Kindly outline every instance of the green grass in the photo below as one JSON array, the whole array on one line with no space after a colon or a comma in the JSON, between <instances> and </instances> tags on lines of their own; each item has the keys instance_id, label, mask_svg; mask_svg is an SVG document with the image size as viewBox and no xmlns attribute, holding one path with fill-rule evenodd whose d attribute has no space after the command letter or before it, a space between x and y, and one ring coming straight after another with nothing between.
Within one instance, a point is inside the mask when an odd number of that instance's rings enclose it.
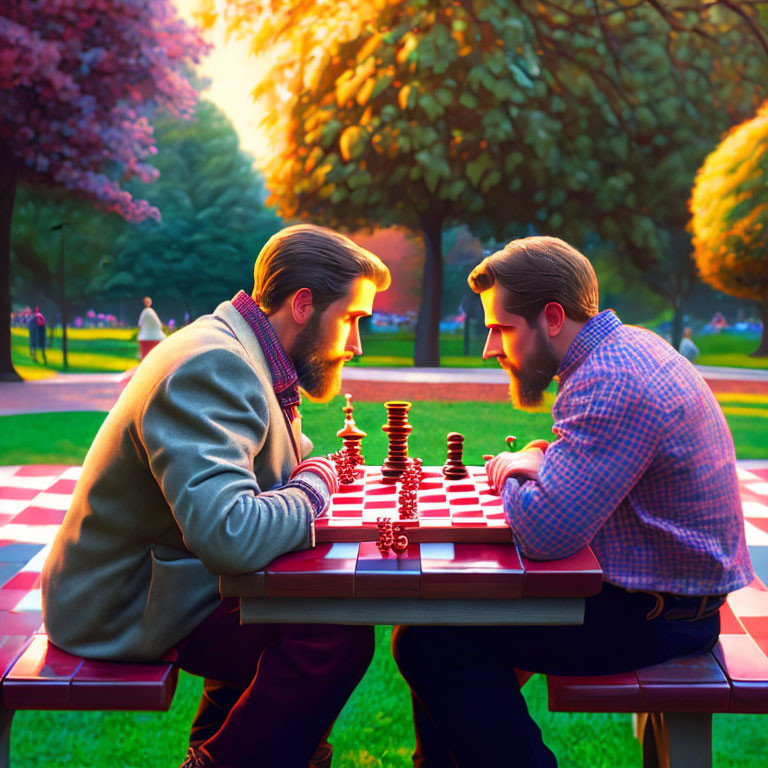
<instances>
[{"instance_id":1,"label":"green grass","mask_svg":"<svg viewBox=\"0 0 768 768\"><path fill-rule=\"evenodd\" d=\"M452 430L465 435L465 458L468 463L480 464L483 453L493 453L505 449L504 439L509 433L517 435L519 446L535 438L551 437L552 417L547 411L528 413L514 410L509 403L415 401L409 415L413 430L409 439L410 452L423 458L426 464L442 464L445 458L446 434ZM97 412L66 412L0 416L0 464L42 463L81 463L105 415ZM768 458L768 396L722 395L720 399L733 436L738 459ZM343 423L343 398L337 397L328 405L305 402L302 407L305 432L314 440L316 453L321 454L337 450L341 442L334 435ZM355 404L355 422L368 434L362 446L368 463L380 465L386 454L386 437L380 427L387 421L383 403L359 402Z\"/></svg>"},{"instance_id":2,"label":"green grass","mask_svg":"<svg viewBox=\"0 0 768 768\"><path fill-rule=\"evenodd\" d=\"M83 459L106 415L102 412L61 412L0 416L0 464L8 465L23 464L81 464Z\"/></svg>"},{"instance_id":3,"label":"green grass","mask_svg":"<svg viewBox=\"0 0 768 768\"><path fill-rule=\"evenodd\" d=\"M749 355L758 347L759 338L724 334L717 334L694 338L701 353L696 363L701 365L746 368L768 369L768 357L753 358ZM393 367L413 367L414 333L370 334L363 337L363 356L352 361L350 365ZM485 341L484 329L474 324L468 356L463 356L463 337L459 335L442 335L440 339L441 367L474 367L497 368L495 359L482 361L482 352Z\"/></svg>"},{"instance_id":4,"label":"green grass","mask_svg":"<svg viewBox=\"0 0 768 768\"><path fill-rule=\"evenodd\" d=\"M697 337L694 340L700 351L700 357L695 361L698 365L764 369L768 368L768 357L752 357L748 356L758 347L760 339L756 337L746 337L728 334L715 334L707 336Z\"/></svg>"},{"instance_id":5,"label":"green grass","mask_svg":"<svg viewBox=\"0 0 768 768\"><path fill-rule=\"evenodd\" d=\"M176 768L183 759L189 727L201 689L200 680L183 673L170 713L44 712L19 712L15 718L12 743L12 764L18 768L36 768L56 764L87 768L140 767ZM339 717L331 738L335 749L334 768L409 768L413 739L409 695L389 653L390 628L377 627L377 652L367 673ZM518 413L505 403L455 403L415 402L409 418L414 427L409 443L412 455L422 456L427 464L441 464L445 457L445 433L454 430L464 433L466 461L476 463L483 452L503 450L505 434L515 433L521 441L549 436L552 422L549 413ZM524 688L529 707L563 768L630 768L640 764L640 747L633 738L630 715L550 713L547 709L545 681L537 676ZM105 414L85 412L38 414L0 417L0 463L81 463ZM715 768L765 768L768 745L764 717L756 715L714 715ZM721 397L739 454L743 459L768 455L768 396L729 395ZM339 447L335 432L342 424L341 397L327 405L304 403L304 430L315 439L316 453L326 452ZM380 428L387 418L382 404L358 402L355 411L356 423L368 433L363 450L370 464L381 463L386 452L386 438Z\"/></svg>"},{"instance_id":6,"label":"green grass","mask_svg":"<svg viewBox=\"0 0 768 768\"><path fill-rule=\"evenodd\" d=\"M446 435L453 430L465 435L464 458L468 464L481 464L483 453L495 453L506 449L505 438L510 433L517 435L520 446L535 438L551 438L552 416L547 412L526 413L513 411L508 403L456 402L415 401L409 413L409 420L413 427L409 440L410 455L422 457L426 465L441 465L446 459ZM342 442L334 435L343 426L342 397L337 397L328 405L305 402L302 406L304 432L315 442L315 452L322 454L337 450ZM386 411L382 403L356 402L354 415L355 421L368 435L363 442L363 450L367 463L375 465L382 463L386 455L387 439L380 427L386 423Z\"/></svg>"},{"instance_id":7,"label":"green grass","mask_svg":"<svg viewBox=\"0 0 768 768\"><path fill-rule=\"evenodd\" d=\"M118 329L68 329L68 350L69 372L121 372L135 365L138 359L135 327ZM701 353L697 363L704 365L751 368L768 368L768 358L753 358L748 356L758 345L758 339L725 334L699 337L695 339ZM349 365L368 367L413 367L414 332L397 333L366 333L363 338L363 356L354 359ZM33 362L29 357L28 332L23 328L12 328L12 361L18 372L27 379L53 375L63 371L60 332L58 328L53 346L47 349L48 366ZM497 368L495 359L482 361L482 352L485 340L484 329L474 324L468 356L463 355L463 338L462 334L442 335L440 341L441 366Z\"/></svg>"},{"instance_id":8,"label":"green grass","mask_svg":"<svg viewBox=\"0 0 768 768\"><path fill-rule=\"evenodd\" d=\"M79 329L69 328L68 333L68 373L122 372L138 364L138 344L136 340L137 329ZM61 328L55 330L53 345L49 341L46 350L47 365L34 362L29 355L28 331L23 328L12 328L12 362L18 373L25 379L41 378L64 372L61 345ZM42 355L38 350L37 359L42 361Z\"/></svg>"},{"instance_id":9,"label":"green grass","mask_svg":"<svg viewBox=\"0 0 768 768\"><path fill-rule=\"evenodd\" d=\"M405 332L396 334L370 333L362 338L364 356L353 359L349 364L365 367L413 367L414 345L414 334ZM442 367L472 367L499 368L496 359L482 360L482 352L485 342L484 329L479 329L475 326L467 356L463 356L463 337L459 335L442 335L440 339L440 361Z\"/></svg>"}]
</instances>

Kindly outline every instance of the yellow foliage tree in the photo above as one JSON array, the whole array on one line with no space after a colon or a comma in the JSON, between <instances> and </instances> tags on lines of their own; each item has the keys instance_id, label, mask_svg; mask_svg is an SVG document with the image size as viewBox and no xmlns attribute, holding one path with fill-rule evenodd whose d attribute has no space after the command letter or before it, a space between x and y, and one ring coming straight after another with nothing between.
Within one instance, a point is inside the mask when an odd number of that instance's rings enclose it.
<instances>
[{"instance_id":1,"label":"yellow foliage tree","mask_svg":"<svg viewBox=\"0 0 768 768\"><path fill-rule=\"evenodd\" d=\"M754 300L760 304L763 321L763 337L753 356L768 356L768 213L768 101L762 105L755 117L732 129L705 161L697 175L690 204L692 215L691 227L694 238L694 256L701 278L721 291L742 298Z\"/></svg>"}]
</instances>

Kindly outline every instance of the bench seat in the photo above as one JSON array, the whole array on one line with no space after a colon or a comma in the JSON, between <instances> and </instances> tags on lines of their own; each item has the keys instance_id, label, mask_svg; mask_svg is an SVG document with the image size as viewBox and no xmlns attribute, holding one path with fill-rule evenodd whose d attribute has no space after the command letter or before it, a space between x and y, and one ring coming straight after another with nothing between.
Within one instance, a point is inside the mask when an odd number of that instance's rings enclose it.
<instances>
[{"instance_id":1,"label":"bench seat","mask_svg":"<svg viewBox=\"0 0 768 768\"><path fill-rule=\"evenodd\" d=\"M177 681L177 670L171 661L140 663L88 660L68 653L50 644L45 634L35 634L6 669L2 684L3 705L10 710L28 709L41 710L99 710L166 711L172 703Z\"/></svg>"},{"instance_id":2,"label":"bench seat","mask_svg":"<svg viewBox=\"0 0 768 768\"><path fill-rule=\"evenodd\" d=\"M0 768L10 768L10 735L13 716L16 710L108 710L131 711L168 711L177 686L178 671L171 659L148 663L140 663L88 660L68 653L49 643L45 630L39 629L34 635L7 635L0 638L0 667L3 671L2 680L2 705L0 709Z\"/></svg>"},{"instance_id":3,"label":"bench seat","mask_svg":"<svg viewBox=\"0 0 768 768\"><path fill-rule=\"evenodd\" d=\"M721 609L721 637L712 651L698 656L672 660L655 666L614 675L570 677L549 675L547 681L550 711L558 712L636 712L636 734L643 742L645 766L711 766L711 717L713 713L768 713L768 590L757 577L750 585L731 594Z\"/></svg>"}]
</instances>

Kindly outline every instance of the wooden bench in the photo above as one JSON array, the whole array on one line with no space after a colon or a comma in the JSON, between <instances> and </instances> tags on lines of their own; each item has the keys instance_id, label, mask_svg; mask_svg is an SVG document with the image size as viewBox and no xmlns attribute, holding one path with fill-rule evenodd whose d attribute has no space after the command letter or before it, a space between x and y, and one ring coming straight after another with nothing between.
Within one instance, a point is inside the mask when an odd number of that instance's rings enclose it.
<instances>
[{"instance_id":1,"label":"wooden bench","mask_svg":"<svg viewBox=\"0 0 768 768\"><path fill-rule=\"evenodd\" d=\"M705 768L712 765L712 713L768 713L768 590L757 577L750 585L731 594L721 609L721 634L719 642L711 652L694 657L674 660L656 666L622 674L586 677L547 676L549 709L556 712L626 712L635 714L635 734L643 745L643 768Z\"/></svg>"},{"instance_id":2,"label":"wooden bench","mask_svg":"<svg viewBox=\"0 0 768 768\"><path fill-rule=\"evenodd\" d=\"M0 715L0 768L7 768L10 764L10 734L13 715L18 710L99 710L166 711L171 706L177 683L177 670L171 660L149 663L129 663L88 660L65 652L50 644L44 631L40 629L33 634L6 634L0 638L0 666L3 670ZM3 610L0 614L0 632L7 633L9 613Z\"/></svg>"}]
</instances>

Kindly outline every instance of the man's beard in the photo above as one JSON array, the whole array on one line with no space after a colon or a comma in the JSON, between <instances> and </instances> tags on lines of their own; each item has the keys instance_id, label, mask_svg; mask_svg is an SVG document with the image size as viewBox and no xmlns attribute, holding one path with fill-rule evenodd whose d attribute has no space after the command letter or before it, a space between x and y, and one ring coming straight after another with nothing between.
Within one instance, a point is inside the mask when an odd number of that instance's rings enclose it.
<instances>
[{"instance_id":1,"label":"man's beard","mask_svg":"<svg viewBox=\"0 0 768 768\"><path fill-rule=\"evenodd\" d=\"M537 342L534 353L524 361L522 369L515 369L503 359L499 359L499 364L508 374L510 378L509 392L513 404L516 408L529 409L537 408L542 405L545 391L556 374L559 367L559 361L549 340L537 328L536 335Z\"/></svg>"},{"instance_id":2,"label":"man's beard","mask_svg":"<svg viewBox=\"0 0 768 768\"><path fill-rule=\"evenodd\" d=\"M322 313L315 312L296 338L293 351L290 355L297 372L299 386L305 391L310 399L323 402L329 400L341 390L341 373L343 365L343 358L329 359L324 356L324 349L327 345L321 330Z\"/></svg>"}]
</instances>

